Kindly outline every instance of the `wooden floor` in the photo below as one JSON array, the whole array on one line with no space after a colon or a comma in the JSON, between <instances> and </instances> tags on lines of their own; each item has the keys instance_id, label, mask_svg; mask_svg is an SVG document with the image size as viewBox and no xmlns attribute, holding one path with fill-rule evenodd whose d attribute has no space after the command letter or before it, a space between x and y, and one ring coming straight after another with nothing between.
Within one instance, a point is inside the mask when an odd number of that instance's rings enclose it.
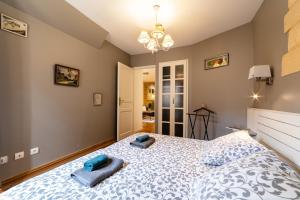
<instances>
[{"instance_id":1,"label":"wooden floor","mask_svg":"<svg viewBox=\"0 0 300 200\"><path fill-rule=\"evenodd\" d=\"M92 146L87 148L63 157L59 159L46 164L36 168L23 173L11 178L6 180L2 182L2 184L0 188L0 193L22 182L38 175L44 173L61 165L76 159L92 152L97 150L108 146L114 143L116 141L114 140L109 140Z\"/></svg>"},{"instance_id":2,"label":"wooden floor","mask_svg":"<svg viewBox=\"0 0 300 200\"><path fill-rule=\"evenodd\" d=\"M143 122L143 130L142 128L141 132L154 133L155 133L155 123L151 123Z\"/></svg>"}]
</instances>

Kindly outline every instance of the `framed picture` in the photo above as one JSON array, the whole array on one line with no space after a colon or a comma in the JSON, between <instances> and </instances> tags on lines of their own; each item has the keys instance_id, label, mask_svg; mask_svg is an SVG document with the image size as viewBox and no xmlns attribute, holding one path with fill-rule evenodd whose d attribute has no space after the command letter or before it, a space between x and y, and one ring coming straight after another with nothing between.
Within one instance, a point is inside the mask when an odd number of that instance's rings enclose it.
<instances>
[{"instance_id":1,"label":"framed picture","mask_svg":"<svg viewBox=\"0 0 300 200\"><path fill-rule=\"evenodd\" d=\"M8 32L24 37L27 37L28 31L28 25L25 23L19 20L13 18L2 13L1 14L1 29Z\"/></svg>"},{"instance_id":2,"label":"framed picture","mask_svg":"<svg viewBox=\"0 0 300 200\"><path fill-rule=\"evenodd\" d=\"M102 94L100 93L94 93L93 96L93 105L96 106L101 106L102 104Z\"/></svg>"},{"instance_id":3,"label":"framed picture","mask_svg":"<svg viewBox=\"0 0 300 200\"><path fill-rule=\"evenodd\" d=\"M207 70L216 68L221 67L228 66L229 64L229 54L227 53L216 57L208 59L205 60L205 65L204 69Z\"/></svg>"},{"instance_id":4,"label":"framed picture","mask_svg":"<svg viewBox=\"0 0 300 200\"><path fill-rule=\"evenodd\" d=\"M60 85L78 87L79 85L79 80L80 70L78 69L73 68L60 65L56 64L55 66L54 73L54 83Z\"/></svg>"}]
</instances>

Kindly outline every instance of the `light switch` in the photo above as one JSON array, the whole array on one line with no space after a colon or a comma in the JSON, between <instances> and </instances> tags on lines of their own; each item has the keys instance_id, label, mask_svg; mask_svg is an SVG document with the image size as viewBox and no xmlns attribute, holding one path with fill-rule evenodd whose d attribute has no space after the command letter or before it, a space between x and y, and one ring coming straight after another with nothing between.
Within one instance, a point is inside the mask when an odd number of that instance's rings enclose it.
<instances>
[{"instance_id":1,"label":"light switch","mask_svg":"<svg viewBox=\"0 0 300 200\"><path fill-rule=\"evenodd\" d=\"M39 147L34 147L36 148L31 148L30 153L30 155L34 155L39 153Z\"/></svg>"}]
</instances>

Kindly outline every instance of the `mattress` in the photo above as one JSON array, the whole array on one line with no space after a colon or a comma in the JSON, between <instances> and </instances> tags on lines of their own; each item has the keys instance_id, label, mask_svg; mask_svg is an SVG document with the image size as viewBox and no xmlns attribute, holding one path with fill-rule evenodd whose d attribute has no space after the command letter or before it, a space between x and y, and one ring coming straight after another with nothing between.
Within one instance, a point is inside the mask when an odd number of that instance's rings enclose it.
<instances>
[{"instance_id":1,"label":"mattress","mask_svg":"<svg viewBox=\"0 0 300 200\"><path fill-rule=\"evenodd\" d=\"M92 153L56 168L48 172L26 181L6 191L0 195L0 199L9 199L22 200L29 199L33 200L38 199L71 199L97 199L101 200L110 199L151 199L188 199L191 183L195 177L205 174L211 167L205 165L200 163L200 153L204 146L205 141L174 137L155 134L149 134L156 139L155 143L147 149L140 149L129 145L130 141L134 140L137 135L133 135L106 148L98 150ZM122 169L93 188L89 188L81 185L70 177L71 173L82 166L85 161L101 153L123 159L126 164Z\"/></svg>"}]
</instances>

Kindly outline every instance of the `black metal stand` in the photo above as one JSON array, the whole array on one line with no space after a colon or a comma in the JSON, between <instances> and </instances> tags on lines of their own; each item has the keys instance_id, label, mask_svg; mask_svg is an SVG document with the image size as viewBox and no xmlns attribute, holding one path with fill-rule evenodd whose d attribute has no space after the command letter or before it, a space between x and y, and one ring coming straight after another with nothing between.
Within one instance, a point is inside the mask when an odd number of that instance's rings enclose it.
<instances>
[{"instance_id":1,"label":"black metal stand","mask_svg":"<svg viewBox=\"0 0 300 200\"><path fill-rule=\"evenodd\" d=\"M216 113L206 108L203 107L199 109L193 111L193 113L187 113L189 118L189 120L191 127L191 138L195 139L195 130L194 130L198 115L200 117L202 117L204 124L204 129L205 131L204 136L204 140L209 140L208 131L208 127L210 116L211 114L215 114ZM200 111L204 111L203 110L207 112L207 114L198 114ZM192 116L194 116L194 120L192 120Z\"/></svg>"},{"instance_id":2,"label":"black metal stand","mask_svg":"<svg viewBox=\"0 0 300 200\"><path fill-rule=\"evenodd\" d=\"M191 138L195 139L195 133L194 131L196 130L194 130L197 119L198 116L203 118L204 119L205 119L205 115L201 115L194 113L187 113L189 118L189 120L191 127ZM192 116L194 116L194 120L192 120ZM207 132L206 130L205 132Z\"/></svg>"}]
</instances>

